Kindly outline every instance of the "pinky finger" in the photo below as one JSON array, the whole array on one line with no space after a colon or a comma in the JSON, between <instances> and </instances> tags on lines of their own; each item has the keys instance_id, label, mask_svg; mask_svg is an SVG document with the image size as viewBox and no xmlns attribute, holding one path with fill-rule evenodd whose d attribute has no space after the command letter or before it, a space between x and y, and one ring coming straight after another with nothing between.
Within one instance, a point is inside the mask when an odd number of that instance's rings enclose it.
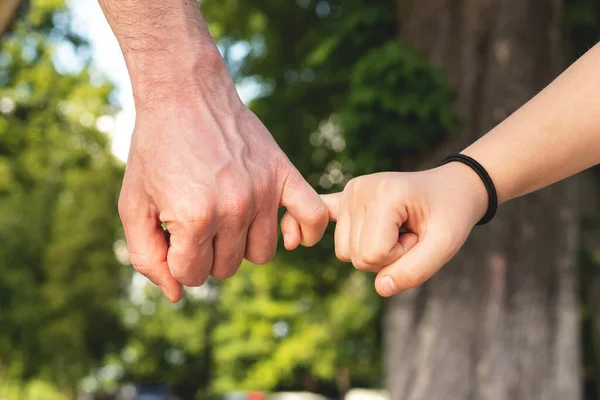
<instances>
[{"instance_id":1,"label":"pinky finger","mask_svg":"<svg viewBox=\"0 0 600 400\"><path fill-rule=\"evenodd\" d=\"M287 250L293 250L297 248L300 244L302 240L301 230L300 226L293 216L288 212L286 212L283 217L281 221L281 228L284 240L284 245Z\"/></svg>"}]
</instances>

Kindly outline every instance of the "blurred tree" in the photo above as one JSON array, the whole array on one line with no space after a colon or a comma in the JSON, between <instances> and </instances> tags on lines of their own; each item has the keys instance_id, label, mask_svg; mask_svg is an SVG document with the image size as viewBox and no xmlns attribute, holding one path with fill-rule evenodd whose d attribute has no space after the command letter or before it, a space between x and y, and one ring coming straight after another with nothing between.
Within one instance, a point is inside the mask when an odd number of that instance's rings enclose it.
<instances>
[{"instance_id":1,"label":"blurred tree","mask_svg":"<svg viewBox=\"0 0 600 400\"><path fill-rule=\"evenodd\" d=\"M256 390L307 390L333 396L343 393L350 388L350 377L354 378L354 383L367 386L378 385L381 369L376 361L379 357L378 340L378 323L380 300L371 289L372 279L356 271L336 282L340 274L334 271L339 267L333 263L314 265L324 271L320 276L282 262L278 260L261 267L246 265L240 270L238 278L225 283L218 306L221 318L213 333L214 360L216 369L212 385L215 392L220 393L237 389ZM329 286L328 293L318 290ZM322 279L333 280L323 285Z\"/></svg>"},{"instance_id":2,"label":"blurred tree","mask_svg":"<svg viewBox=\"0 0 600 400\"><path fill-rule=\"evenodd\" d=\"M106 135L96 128L97 121L114 112L107 99L113 87L88 65L87 51L83 41L71 31L63 0L34 0L17 20L11 32L4 35L0 57L0 244L0 380L41 378L49 380L73 395L80 379L113 347L119 347L123 337L118 310L118 302L127 274L115 257L113 246L120 233L115 204L123 168L112 156ZM66 62L56 52L57 47L65 51Z\"/></svg>"},{"instance_id":3,"label":"blurred tree","mask_svg":"<svg viewBox=\"0 0 600 400\"><path fill-rule=\"evenodd\" d=\"M297 0L296 4L273 1L253 2L231 0L218 2L202 1L211 27L240 82L258 84L259 96L251 105L302 172L323 189L340 188L353 173L434 165L442 154L460 149L490 129L535 94L563 69L562 2L530 0L518 2L490 1L327 1ZM393 298L387 309L386 332L387 384L395 399L464 398L472 397L493 399L574 398L580 397L578 321L576 282L577 229L574 181L570 181L505 205L492 226L478 229L459 256L424 287ZM456 106L462 116L460 134L444 142L444 134L454 130L455 125L451 95L433 65L443 68L455 93ZM303 251L285 258L321 277L318 264ZM414 48L432 64L425 62L400 42ZM251 371L258 361L250 361L242 371ZM232 378L241 383L251 375L244 374ZM217 369L230 366L217 360ZM336 276L342 282L345 271Z\"/></svg>"},{"instance_id":4,"label":"blurred tree","mask_svg":"<svg viewBox=\"0 0 600 400\"><path fill-rule=\"evenodd\" d=\"M590 171L583 174L580 195L582 203L581 218L581 233L582 237L580 263L580 295L582 303L582 352L585 399L596 399L600 397L600 246L600 210L598 206L600 202L600 167L595 167ZM568 55L571 60L575 60L597 43L600 36L600 3L593 0L565 0L565 30L568 47Z\"/></svg>"},{"instance_id":5,"label":"blurred tree","mask_svg":"<svg viewBox=\"0 0 600 400\"><path fill-rule=\"evenodd\" d=\"M355 174L414 165L457 126L452 93L440 70L397 41L393 5L390 1L298 1L294 4L275 1L255 2L229 0L222 2L203 1L202 7L211 28L238 83L257 90L258 95L250 105L269 128L282 147L305 176L321 190L338 190ZM223 319L214 332L215 389L220 392L241 386L250 389L305 389L340 397L352 386L378 386L382 384L380 325L383 301L374 292L372 278L334 260L331 231L318 249L300 250L287 254L266 267L244 267L235 279L223 283L223 296L218 306Z\"/></svg>"},{"instance_id":6,"label":"blurred tree","mask_svg":"<svg viewBox=\"0 0 600 400\"><path fill-rule=\"evenodd\" d=\"M476 230L459 255L424 287L392 299L387 312L387 351L388 385L394 398L428 399L433 398L542 399L576 399L581 397L576 266L578 232L575 182L571 180L509 203L502 208L493 224ZM398 38L417 49L434 63L443 67L456 90L457 106L465 116L460 136L441 149L444 153L459 150L498 123L534 95L563 69L562 1L541 2L533 0L516 2L492 1L487 2L465 1L453 2L423 1L417 8L412 1L397 0Z\"/></svg>"},{"instance_id":7,"label":"blurred tree","mask_svg":"<svg viewBox=\"0 0 600 400\"><path fill-rule=\"evenodd\" d=\"M33 377L50 380L72 395L79 379L87 374L103 376L98 359L114 371L112 385L122 381L169 383L184 398L206 398L210 393L239 389L308 389L336 397L352 386L383 385L381 358L385 354L389 387L395 399L456 398L579 398L577 314L574 275L576 243L572 182L508 204L492 226L478 229L459 257L423 288L396 297L388 305L385 350L380 338L384 302L374 293L372 277L334 261L331 231L318 248L282 254L267 266L245 265L233 280L190 291L181 305L169 305L149 286L141 297L120 298L123 282L129 283L130 271L120 268L112 249L119 236L115 205L122 170L110 154L106 137L94 127L99 117L112 112L106 100L111 88L84 62L80 71L70 71L52 51L63 45L86 61L86 44L70 31L62 0L35 0L4 40L0 58L0 389L10 377L31 380L32 391L52 391ZM548 82L562 67L559 1L501 1L313 0L280 1L204 0L201 5L238 84L257 93L251 105L302 172L321 190L339 190L354 175L388 169L406 169L434 165L436 155L459 149L498 122ZM570 32L586 38L594 36L588 16L567 11L572 23Z\"/></svg>"},{"instance_id":8,"label":"blurred tree","mask_svg":"<svg viewBox=\"0 0 600 400\"><path fill-rule=\"evenodd\" d=\"M19 7L23 2L22 0L4 0L0 5L0 36L7 30L9 26L16 14Z\"/></svg>"},{"instance_id":9,"label":"blurred tree","mask_svg":"<svg viewBox=\"0 0 600 400\"><path fill-rule=\"evenodd\" d=\"M600 35L600 3L594 0L564 0L564 25L568 56L569 60L573 61L581 56L598 42Z\"/></svg>"},{"instance_id":10,"label":"blurred tree","mask_svg":"<svg viewBox=\"0 0 600 400\"><path fill-rule=\"evenodd\" d=\"M145 279L142 284L143 290L133 290L129 301L122 303L122 312L128 332L128 339L123 349L107 358L107 365L114 365L124 372L117 382L132 382L153 385L166 385L176 391L180 398L202 400L208 398L210 382L213 378L211 352L210 333L215 325L215 308L214 304L217 299L217 292L212 284L207 284L200 288L189 289L181 302L174 305L165 300L157 288L146 284Z\"/></svg>"}]
</instances>

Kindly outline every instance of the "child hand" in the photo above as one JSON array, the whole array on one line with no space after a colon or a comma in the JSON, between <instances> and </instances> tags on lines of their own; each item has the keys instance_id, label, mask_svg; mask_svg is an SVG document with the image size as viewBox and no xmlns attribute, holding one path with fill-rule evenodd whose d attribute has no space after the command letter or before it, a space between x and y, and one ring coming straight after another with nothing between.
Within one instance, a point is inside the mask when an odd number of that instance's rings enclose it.
<instances>
[{"instance_id":1,"label":"child hand","mask_svg":"<svg viewBox=\"0 0 600 400\"><path fill-rule=\"evenodd\" d=\"M464 243L473 227L485 213L487 206L487 192L479 177L468 167L459 163L451 163L442 167L421 172L409 173L388 172L362 176L351 180L346 186L343 192L322 196L332 221L337 221L335 233L335 254L341 261L350 262L358 269L377 273L376 288L379 294L387 297L407 289L421 285L453 257ZM299 226L290 214L286 213L281 221L285 247L290 250L296 248L302 239Z\"/></svg>"}]
</instances>

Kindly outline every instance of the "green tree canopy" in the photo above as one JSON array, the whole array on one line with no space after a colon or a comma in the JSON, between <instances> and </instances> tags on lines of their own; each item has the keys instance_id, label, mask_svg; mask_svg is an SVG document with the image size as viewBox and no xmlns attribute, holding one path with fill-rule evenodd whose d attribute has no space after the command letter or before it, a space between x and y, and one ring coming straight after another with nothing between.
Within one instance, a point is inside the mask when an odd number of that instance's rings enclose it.
<instances>
[{"instance_id":1,"label":"green tree canopy","mask_svg":"<svg viewBox=\"0 0 600 400\"><path fill-rule=\"evenodd\" d=\"M56 383L60 387L73 389L93 365L99 362L104 354L123 340L118 305L126 273L115 257L113 246L119 234L116 200L123 167L112 156L106 135L95 127L97 118L114 113L108 101L112 86L90 67L84 42L70 30L68 17L62 0L34 0L18 19L12 31L4 35L0 59L0 243L0 379L40 377ZM69 45L83 67L77 71L60 71L56 48Z\"/></svg>"}]
</instances>

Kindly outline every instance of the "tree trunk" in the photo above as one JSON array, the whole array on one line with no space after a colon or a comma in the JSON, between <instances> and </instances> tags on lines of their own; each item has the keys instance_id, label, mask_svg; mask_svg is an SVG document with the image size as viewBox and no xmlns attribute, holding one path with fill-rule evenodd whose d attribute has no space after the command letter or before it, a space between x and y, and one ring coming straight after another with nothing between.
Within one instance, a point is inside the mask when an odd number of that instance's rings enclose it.
<instances>
[{"instance_id":1,"label":"tree trunk","mask_svg":"<svg viewBox=\"0 0 600 400\"><path fill-rule=\"evenodd\" d=\"M584 352L583 357L584 379L586 394L590 399L596 399L600 397L600 370L598 369L600 357L600 218L600 193L598 185L600 179L599 170L582 173L580 190L581 206L580 214L583 222L581 231L582 237L581 244L582 256L579 263L580 269L580 280L581 284L580 291L583 305L586 309L582 323L582 335Z\"/></svg>"},{"instance_id":2,"label":"tree trunk","mask_svg":"<svg viewBox=\"0 0 600 400\"><path fill-rule=\"evenodd\" d=\"M19 7L23 0L0 0L0 37L7 30L13 20L14 16L16 13Z\"/></svg>"},{"instance_id":3,"label":"tree trunk","mask_svg":"<svg viewBox=\"0 0 600 400\"><path fill-rule=\"evenodd\" d=\"M352 387L351 382L351 375L349 369L344 367L341 367L336 370L336 384L340 398L344 399L347 393Z\"/></svg>"},{"instance_id":4,"label":"tree trunk","mask_svg":"<svg viewBox=\"0 0 600 400\"><path fill-rule=\"evenodd\" d=\"M575 400L581 397L576 266L578 231L576 216L576 181L569 180L502 206L494 222L485 227L477 227L457 257L421 288L396 296L390 301L385 320L387 385L394 400L466 399L505 400ZM398 38L444 69L456 91L458 107L465 118L461 135L443 149L443 153L459 151L509 115L551 81L562 70L561 0L397 0Z\"/></svg>"}]
</instances>

